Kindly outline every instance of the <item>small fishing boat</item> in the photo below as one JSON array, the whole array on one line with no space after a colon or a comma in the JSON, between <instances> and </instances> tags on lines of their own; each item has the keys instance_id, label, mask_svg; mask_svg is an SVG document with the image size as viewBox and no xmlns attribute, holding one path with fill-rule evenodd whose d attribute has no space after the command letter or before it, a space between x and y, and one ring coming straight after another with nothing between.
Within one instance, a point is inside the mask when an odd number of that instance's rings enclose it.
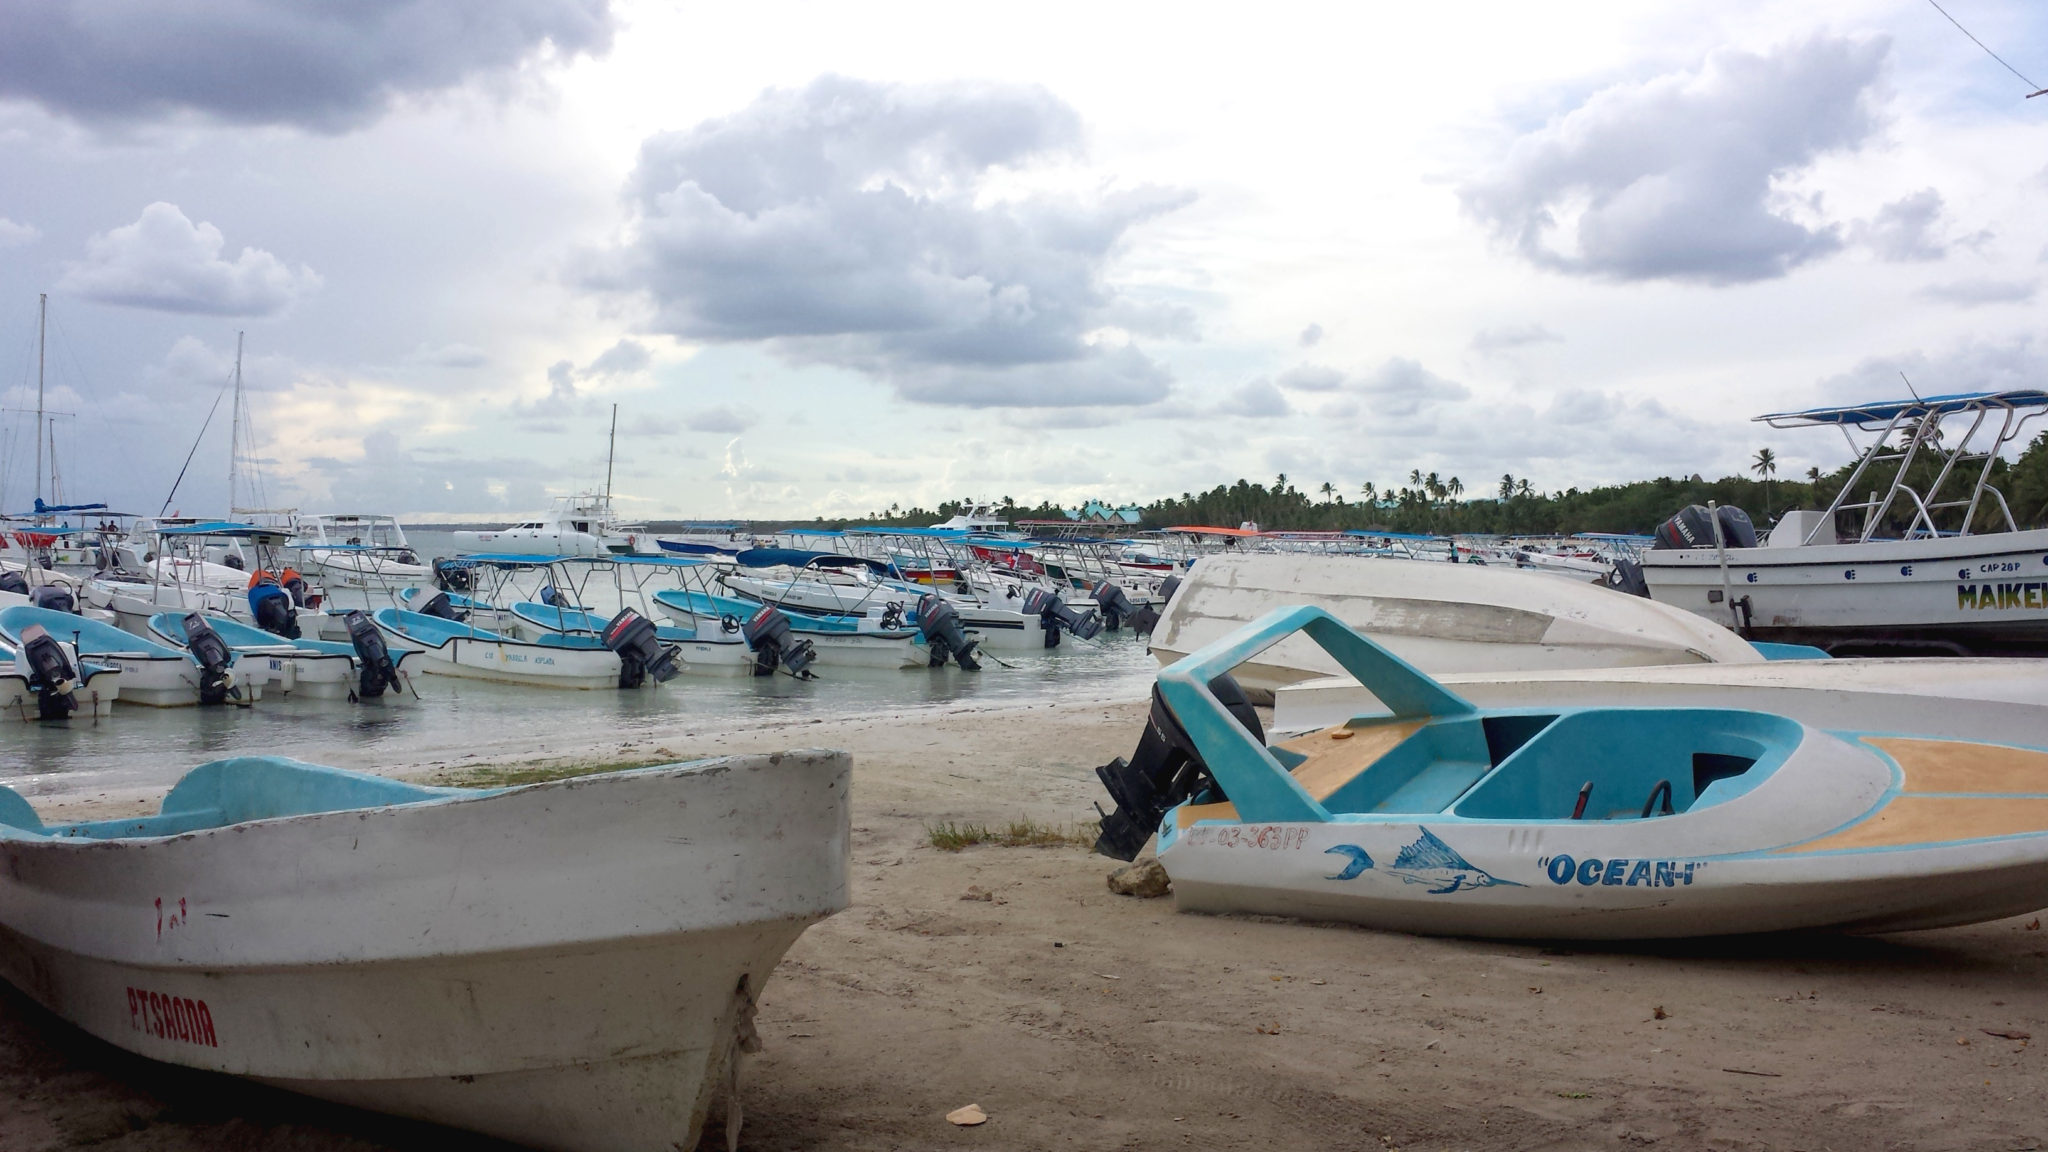
<instances>
[{"instance_id":1,"label":"small fishing boat","mask_svg":"<svg viewBox=\"0 0 2048 1152\"><path fill-rule=\"evenodd\" d=\"M119 669L122 673L121 702L166 707L228 702L249 703L260 698L263 678L254 676L250 667L237 659L211 675L189 652L150 641L95 619L29 606L18 605L0 609L0 640L19 650L28 627L40 625L54 638L71 646L81 660Z\"/></svg>"},{"instance_id":2,"label":"small fishing boat","mask_svg":"<svg viewBox=\"0 0 2048 1152\"><path fill-rule=\"evenodd\" d=\"M206 623L237 657L237 665L246 665L251 677L263 679L266 689L305 697L339 699L348 697L354 688L356 655L350 644L312 639L288 639L223 616L205 616ZM172 647L187 648L186 613L168 612L150 616L147 626L154 635ZM393 650L394 664L400 663L407 653Z\"/></svg>"},{"instance_id":3,"label":"small fishing boat","mask_svg":"<svg viewBox=\"0 0 2048 1152\"><path fill-rule=\"evenodd\" d=\"M622 659L595 636L549 634L527 641L471 623L394 608L381 608L371 615L378 629L401 646L417 650L412 667L417 672L541 687L572 689L604 689L621 687Z\"/></svg>"},{"instance_id":4,"label":"small fishing boat","mask_svg":"<svg viewBox=\"0 0 2048 1152\"><path fill-rule=\"evenodd\" d=\"M1104 820L1103 852L1129 859L1157 826L1159 853L1183 910L1291 915L1426 933L1523 938L1660 938L1821 928L1871 932L1943 927L2001 918L2048 905L2048 748L1951 738L1903 729L1829 730L1769 711L1716 705L1711 692L1694 690L1692 707L1584 707L1534 700L1524 707L1481 709L1318 607L1282 608L1161 671L1146 738L1133 762L1117 761L1098 770L1120 806ZM1377 708L1271 747L1228 672L1295 633L1303 633L1376 698Z\"/></svg>"},{"instance_id":5,"label":"small fishing boat","mask_svg":"<svg viewBox=\"0 0 2048 1152\"><path fill-rule=\"evenodd\" d=\"M1371 557L1252 554L1203 558L1174 593L1152 633L1151 650L1162 664L1172 663L1284 605L1310 604L1325 608L1404 659L1432 674L1474 671L1518 672L1565 668L1704 663L1758 663L1765 655L1728 629L1683 610L1602 587L1491 566L1450 565ZM1336 661L1302 637L1274 646L1235 674L1254 699L1264 699L1283 685L1339 673Z\"/></svg>"},{"instance_id":6,"label":"small fishing boat","mask_svg":"<svg viewBox=\"0 0 2048 1152\"><path fill-rule=\"evenodd\" d=\"M812 643L819 668L861 667L903 669L927 667L930 658L917 629L905 626L886 626L880 619L861 616L835 616L795 614L786 617L791 634ZM657 608L673 620L697 630L739 628L763 609L763 603L681 588L658 591L650 597Z\"/></svg>"},{"instance_id":7,"label":"small fishing boat","mask_svg":"<svg viewBox=\"0 0 2048 1152\"><path fill-rule=\"evenodd\" d=\"M674 650L684 672L721 676L748 676L756 674L757 660L738 628L728 631L719 626L700 623L694 627L671 624L656 625L655 639ZM515 603L510 611L516 622L511 627L521 639L535 640L547 635L601 637L609 619L587 610L525 601Z\"/></svg>"},{"instance_id":8,"label":"small fishing boat","mask_svg":"<svg viewBox=\"0 0 2048 1152\"><path fill-rule=\"evenodd\" d=\"M122 672L118 668L80 660L70 644L61 644L71 669L79 674L76 683L68 686L75 706L68 713L95 720L109 716L120 693ZM0 640L0 715L30 721L45 718L35 671L12 644ZM53 718L63 709L49 709Z\"/></svg>"},{"instance_id":9,"label":"small fishing boat","mask_svg":"<svg viewBox=\"0 0 2048 1152\"><path fill-rule=\"evenodd\" d=\"M103 1041L152 1060L240 1076L321 1098L567 1152L669 1152L693 1147L715 1095L736 1085L739 1052L755 1049L754 1004L778 961L806 927L847 906L849 755L801 751L674 764L491 791L430 788L270 756L215 761L187 773L152 817L46 827L18 793L0 789L0 975L50 1011Z\"/></svg>"}]
</instances>

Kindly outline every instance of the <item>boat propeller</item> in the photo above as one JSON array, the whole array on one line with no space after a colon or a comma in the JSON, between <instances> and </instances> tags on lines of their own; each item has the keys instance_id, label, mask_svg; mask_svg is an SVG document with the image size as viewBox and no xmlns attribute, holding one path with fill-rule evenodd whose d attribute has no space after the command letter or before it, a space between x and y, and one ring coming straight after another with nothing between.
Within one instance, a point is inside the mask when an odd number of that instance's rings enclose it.
<instances>
[{"instance_id":1,"label":"boat propeller","mask_svg":"<svg viewBox=\"0 0 2048 1152\"><path fill-rule=\"evenodd\" d=\"M650 675L660 684L677 675L677 649L660 643L656 626L632 608L622 608L603 628L602 642L621 657L620 689L639 688Z\"/></svg>"},{"instance_id":2,"label":"boat propeller","mask_svg":"<svg viewBox=\"0 0 2048 1152\"><path fill-rule=\"evenodd\" d=\"M930 650L929 667L941 667L950 656L963 671L978 671L980 667L973 654L977 642L966 638L957 610L938 593L926 593L919 599L917 609L918 625Z\"/></svg>"},{"instance_id":3,"label":"boat propeller","mask_svg":"<svg viewBox=\"0 0 2048 1152\"><path fill-rule=\"evenodd\" d=\"M1094 849L1101 855L1127 861L1135 859L1170 808L1200 794L1218 802L1226 798L1210 774L1195 745L1155 684L1152 692L1147 727L1130 759L1119 757L1095 771L1116 805L1115 811L1101 813L1101 832ZM1226 673L1209 682L1210 693L1262 744L1263 727L1239 684Z\"/></svg>"},{"instance_id":4,"label":"boat propeller","mask_svg":"<svg viewBox=\"0 0 2048 1152\"><path fill-rule=\"evenodd\" d=\"M23 630L18 665L25 665L24 671L37 700L38 720L65 719L76 710L75 689L81 677L65 647L41 625L30 625Z\"/></svg>"},{"instance_id":5,"label":"boat propeller","mask_svg":"<svg viewBox=\"0 0 2048 1152\"><path fill-rule=\"evenodd\" d=\"M357 657L359 676L356 695L358 699L374 699L382 696L387 687L395 690L400 686L399 673L381 634L368 616L360 610L351 610L344 615L344 623Z\"/></svg>"},{"instance_id":6,"label":"boat propeller","mask_svg":"<svg viewBox=\"0 0 2048 1152\"><path fill-rule=\"evenodd\" d=\"M233 653L201 613L193 612L184 616L182 621L187 648L200 670L199 703L208 706L220 705L232 699L239 703L242 695L232 673Z\"/></svg>"}]
</instances>

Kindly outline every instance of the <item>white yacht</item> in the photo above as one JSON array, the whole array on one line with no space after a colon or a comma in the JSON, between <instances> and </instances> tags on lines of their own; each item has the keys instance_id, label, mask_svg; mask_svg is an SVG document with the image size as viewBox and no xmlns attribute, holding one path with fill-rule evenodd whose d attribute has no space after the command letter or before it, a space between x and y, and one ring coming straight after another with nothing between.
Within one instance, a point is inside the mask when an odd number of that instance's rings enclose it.
<instances>
[{"instance_id":1,"label":"white yacht","mask_svg":"<svg viewBox=\"0 0 2048 1152\"><path fill-rule=\"evenodd\" d=\"M461 530L452 534L460 550L470 553L564 556L599 556L657 551L654 537L643 525L620 523L614 516L611 497L594 492L558 498L552 513L497 530Z\"/></svg>"},{"instance_id":2,"label":"white yacht","mask_svg":"<svg viewBox=\"0 0 2048 1152\"><path fill-rule=\"evenodd\" d=\"M329 592L384 592L426 583L432 579L432 568L421 561L408 542L395 516L365 513L336 513L332 514L300 514L292 516L293 542L302 570L319 576Z\"/></svg>"}]
</instances>

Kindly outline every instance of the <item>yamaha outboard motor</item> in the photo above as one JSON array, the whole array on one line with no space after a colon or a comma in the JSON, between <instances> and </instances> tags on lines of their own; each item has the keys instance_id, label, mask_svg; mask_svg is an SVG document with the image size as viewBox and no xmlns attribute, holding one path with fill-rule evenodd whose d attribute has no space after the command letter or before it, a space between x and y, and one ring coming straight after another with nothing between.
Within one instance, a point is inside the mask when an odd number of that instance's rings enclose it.
<instances>
[{"instance_id":1,"label":"yamaha outboard motor","mask_svg":"<svg viewBox=\"0 0 2048 1152\"><path fill-rule=\"evenodd\" d=\"M29 685L36 695L38 718L42 720L65 719L78 707L74 691L82 678L65 648L40 625L30 625L22 630L20 658L26 665Z\"/></svg>"},{"instance_id":2,"label":"yamaha outboard motor","mask_svg":"<svg viewBox=\"0 0 2048 1152\"><path fill-rule=\"evenodd\" d=\"M1145 732L1130 760L1119 757L1095 771L1116 805L1115 811L1102 814L1101 831L1094 849L1100 854L1127 861L1135 859L1171 807L1205 792L1211 801L1227 800L1196 751L1195 746L1155 683ZM1260 721L1235 680L1226 673L1209 682L1209 689L1231 714L1260 744L1265 739Z\"/></svg>"},{"instance_id":3,"label":"yamaha outboard motor","mask_svg":"<svg viewBox=\"0 0 2048 1152\"><path fill-rule=\"evenodd\" d=\"M606 625L602 634L603 644L621 657L620 689L639 688L650 674L658 683L666 682L677 674L676 661L678 654L675 648L660 644L655 625L631 608L622 608Z\"/></svg>"},{"instance_id":4,"label":"yamaha outboard motor","mask_svg":"<svg viewBox=\"0 0 2048 1152\"><path fill-rule=\"evenodd\" d=\"M1641 566L1638 562L1624 558L1616 558L1600 581L1606 587L1629 594L1647 598L1650 594Z\"/></svg>"},{"instance_id":5,"label":"yamaha outboard motor","mask_svg":"<svg viewBox=\"0 0 2048 1152\"><path fill-rule=\"evenodd\" d=\"M301 634L291 596L272 579L266 577L249 588L247 595L254 621L259 628L285 638L298 639Z\"/></svg>"},{"instance_id":6,"label":"yamaha outboard motor","mask_svg":"<svg viewBox=\"0 0 2048 1152\"><path fill-rule=\"evenodd\" d=\"M1162 606L1170 604L1173 597L1182 583L1182 579L1178 574L1165 577L1158 588L1159 602Z\"/></svg>"},{"instance_id":7,"label":"yamaha outboard motor","mask_svg":"<svg viewBox=\"0 0 2048 1152\"><path fill-rule=\"evenodd\" d=\"M918 600L917 614L919 627L930 651L929 666L934 668L942 666L950 656L962 670L977 671L981 667L972 654L977 642L966 638L957 610L937 593L927 593Z\"/></svg>"},{"instance_id":8,"label":"yamaha outboard motor","mask_svg":"<svg viewBox=\"0 0 2048 1152\"><path fill-rule=\"evenodd\" d=\"M396 691L400 684L398 671L381 634L371 619L363 611L351 610L345 614L344 621L351 643L355 651L359 668L357 695L359 699L372 699L380 697L388 687Z\"/></svg>"},{"instance_id":9,"label":"yamaha outboard motor","mask_svg":"<svg viewBox=\"0 0 2048 1152\"><path fill-rule=\"evenodd\" d=\"M1113 581L1103 581L1094 591L1093 598L1099 608L1107 631L1118 632L1123 621L1135 616L1135 610L1124 589Z\"/></svg>"},{"instance_id":10,"label":"yamaha outboard motor","mask_svg":"<svg viewBox=\"0 0 2048 1152\"><path fill-rule=\"evenodd\" d=\"M183 624L187 647L200 669L199 704L211 706L222 704L231 697L239 700L241 693L235 685L231 665L233 661L232 652L200 612L184 615ZM285 599L281 594L266 601L281 601Z\"/></svg>"},{"instance_id":11,"label":"yamaha outboard motor","mask_svg":"<svg viewBox=\"0 0 2048 1152\"><path fill-rule=\"evenodd\" d=\"M28 597L32 593L23 572L11 570L0 571L0 592L7 592Z\"/></svg>"},{"instance_id":12,"label":"yamaha outboard motor","mask_svg":"<svg viewBox=\"0 0 2048 1152\"><path fill-rule=\"evenodd\" d=\"M1721 542L1725 548L1752 548L1757 546L1757 536L1751 520L1742 509L1726 505L1711 510L1702 505L1691 505L1663 523L1655 531L1654 549L1699 549L1716 547L1714 520L1719 517L1721 531Z\"/></svg>"},{"instance_id":13,"label":"yamaha outboard motor","mask_svg":"<svg viewBox=\"0 0 2048 1152\"><path fill-rule=\"evenodd\" d=\"M1062 626L1080 639L1093 639L1101 630L1101 621L1095 612L1077 613L1064 602L1059 595L1042 589L1033 589L1026 596L1020 610L1025 614L1039 616L1044 634L1044 648L1058 647L1060 630Z\"/></svg>"},{"instance_id":14,"label":"yamaha outboard motor","mask_svg":"<svg viewBox=\"0 0 2048 1152\"><path fill-rule=\"evenodd\" d=\"M450 596L445 592L437 592L421 602L412 610L420 614L458 622L464 619L464 615L454 608Z\"/></svg>"},{"instance_id":15,"label":"yamaha outboard motor","mask_svg":"<svg viewBox=\"0 0 2048 1152\"><path fill-rule=\"evenodd\" d=\"M809 639L792 639L790 625L785 615L774 607L765 605L742 624L741 633L750 650L756 654L755 676L771 675L779 664L794 676L809 678L808 667L815 658L814 646Z\"/></svg>"},{"instance_id":16,"label":"yamaha outboard motor","mask_svg":"<svg viewBox=\"0 0 2048 1152\"><path fill-rule=\"evenodd\" d=\"M75 600L71 592L62 586L45 584L36 587L29 593L30 603L36 607L69 614L76 614Z\"/></svg>"}]
</instances>

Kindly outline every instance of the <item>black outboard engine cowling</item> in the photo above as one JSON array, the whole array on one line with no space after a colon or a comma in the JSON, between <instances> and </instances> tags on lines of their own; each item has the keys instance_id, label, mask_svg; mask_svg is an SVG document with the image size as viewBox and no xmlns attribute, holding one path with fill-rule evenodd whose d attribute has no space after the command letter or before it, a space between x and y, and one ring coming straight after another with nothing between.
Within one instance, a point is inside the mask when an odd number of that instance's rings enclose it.
<instances>
[{"instance_id":1,"label":"black outboard engine cowling","mask_svg":"<svg viewBox=\"0 0 2048 1152\"><path fill-rule=\"evenodd\" d=\"M1647 598L1650 594L1641 565L1636 561L1624 558L1616 558L1600 581L1606 587L1629 594Z\"/></svg>"},{"instance_id":2,"label":"black outboard engine cowling","mask_svg":"<svg viewBox=\"0 0 2048 1152\"><path fill-rule=\"evenodd\" d=\"M1149 637L1155 630L1160 617L1156 609L1148 604L1138 608L1130 618L1129 622L1135 634Z\"/></svg>"},{"instance_id":3,"label":"black outboard engine cowling","mask_svg":"<svg viewBox=\"0 0 2048 1152\"><path fill-rule=\"evenodd\" d=\"M1722 545L1727 548L1752 548L1757 546L1756 530L1746 512L1734 506L1724 505L1711 510L1701 505L1691 505L1667 520L1656 528L1653 549L1703 549L1716 547L1714 520L1719 517Z\"/></svg>"},{"instance_id":4,"label":"black outboard engine cowling","mask_svg":"<svg viewBox=\"0 0 2048 1152\"><path fill-rule=\"evenodd\" d=\"M470 592L474 585L474 576L469 566L445 559L437 559L433 562L434 584L445 591Z\"/></svg>"},{"instance_id":5,"label":"black outboard engine cowling","mask_svg":"<svg viewBox=\"0 0 2048 1152\"><path fill-rule=\"evenodd\" d=\"M11 570L0 571L0 592L8 592L24 596L28 596L32 593L23 572Z\"/></svg>"},{"instance_id":6,"label":"black outboard engine cowling","mask_svg":"<svg viewBox=\"0 0 2048 1152\"><path fill-rule=\"evenodd\" d=\"M32 606L69 614L76 614L76 602L71 592L62 586L45 584L36 587L28 593Z\"/></svg>"},{"instance_id":7,"label":"black outboard engine cowling","mask_svg":"<svg viewBox=\"0 0 2048 1152\"><path fill-rule=\"evenodd\" d=\"M1146 729L1130 760L1119 757L1095 771L1116 805L1116 810L1102 814L1101 832L1094 849L1100 854L1125 861L1134 860L1170 808L1205 791L1213 801L1227 800L1197 753L1194 744L1154 684ZM1210 681L1209 689L1255 740L1263 743L1263 727L1235 679L1226 674Z\"/></svg>"},{"instance_id":8,"label":"black outboard engine cowling","mask_svg":"<svg viewBox=\"0 0 2048 1152\"><path fill-rule=\"evenodd\" d=\"M1135 616L1135 609L1124 589L1113 581L1103 581L1094 591L1093 598L1099 608L1107 631L1119 632L1122 622Z\"/></svg>"},{"instance_id":9,"label":"black outboard engine cowling","mask_svg":"<svg viewBox=\"0 0 2048 1152\"><path fill-rule=\"evenodd\" d=\"M240 700L240 689L235 685L231 667L233 660L232 652L200 612L186 614L182 621L188 650L199 666L199 704L211 706L221 704L232 698ZM273 603L282 598L274 598L264 603Z\"/></svg>"},{"instance_id":10,"label":"black outboard engine cowling","mask_svg":"<svg viewBox=\"0 0 2048 1152\"><path fill-rule=\"evenodd\" d=\"M38 719L45 720L68 718L77 708L75 691L81 677L65 648L40 625L30 625L22 631L21 655L27 663L29 685L36 695Z\"/></svg>"},{"instance_id":11,"label":"black outboard engine cowling","mask_svg":"<svg viewBox=\"0 0 2048 1152\"><path fill-rule=\"evenodd\" d=\"M786 616L779 609L764 605L742 625L741 632L748 646L756 655L755 676L771 675L779 664L794 676L809 678L808 667L815 658L814 646L809 639L792 639L790 626Z\"/></svg>"},{"instance_id":12,"label":"black outboard engine cowling","mask_svg":"<svg viewBox=\"0 0 2048 1152\"><path fill-rule=\"evenodd\" d=\"M307 600L307 586L303 578L296 574L292 574L282 581L281 586L287 593L292 603L294 608L305 607Z\"/></svg>"},{"instance_id":13,"label":"black outboard engine cowling","mask_svg":"<svg viewBox=\"0 0 2048 1152\"><path fill-rule=\"evenodd\" d=\"M288 639L299 639L300 632L295 609L288 594L262 597L251 607L255 624L263 630Z\"/></svg>"},{"instance_id":14,"label":"black outboard engine cowling","mask_svg":"<svg viewBox=\"0 0 2048 1152\"><path fill-rule=\"evenodd\" d=\"M1081 639L1094 639L1102 629L1102 621L1094 611L1078 613L1068 606L1058 594L1041 589L1032 589L1026 596L1021 609L1024 614L1039 616L1045 635L1045 648L1058 646L1060 629L1065 629Z\"/></svg>"},{"instance_id":15,"label":"black outboard engine cowling","mask_svg":"<svg viewBox=\"0 0 2048 1152\"><path fill-rule=\"evenodd\" d=\"M917 609L918 624L930 652L929 667L941 667L950 656L962 670L977 671L981 667L972 654L977 643L966 638L957 610L937 593L926 593L919 599Z\"/></svg>"},{"instance_id":16,"label":"black outboard engine cowling","mask_svg":"<svg viewBox=\"0 0 2048 1152\"><path fill-rule=\"evenodd\" d=\"M1170 604L1173 597L1182 583L1182 578L1176 574L1164 578L1161 582L1158 590L1159 602L1162 606Z\"/></svg>"},{"instance_id":17,"label":"black outboard engine cowling","mask_svg":"<svg viewBox=\"0 0 2048 1152\"><path fill-rule=\"evenodd\" d=\"M464 615L453 606L451 599L446 592L437 592L412 609L420 614L458 622L464 620Z\"/></svg>"},{"instance_id":18,"label":"black outboard engine cowling","mask_svg":"<svg viewBox=\"0 0 2048 1152\"><path fill-rule=\"evenodd\" d=\"M351 643L356 653L359 670L357 693L358 699L373 699L381 697L387 687L396 690L400 684L398 671L381 634L371 619L361 610L351 610L345 614L344 621Z\"/></svg>"},{"instance_id":19,"label":"black outboard engine cowling","mask_svg":"<svg viewBox=\"0 0 2048 1152\"><path fill-rule=\"evenodd\" d=\"M602 634L603 644L621 657L620 689L639 688L649 675L658 683L666 682L677 674L677 649L659 643L656 625L631 608L623 608L606 624Z\"/></svg>"}]
</instances>

